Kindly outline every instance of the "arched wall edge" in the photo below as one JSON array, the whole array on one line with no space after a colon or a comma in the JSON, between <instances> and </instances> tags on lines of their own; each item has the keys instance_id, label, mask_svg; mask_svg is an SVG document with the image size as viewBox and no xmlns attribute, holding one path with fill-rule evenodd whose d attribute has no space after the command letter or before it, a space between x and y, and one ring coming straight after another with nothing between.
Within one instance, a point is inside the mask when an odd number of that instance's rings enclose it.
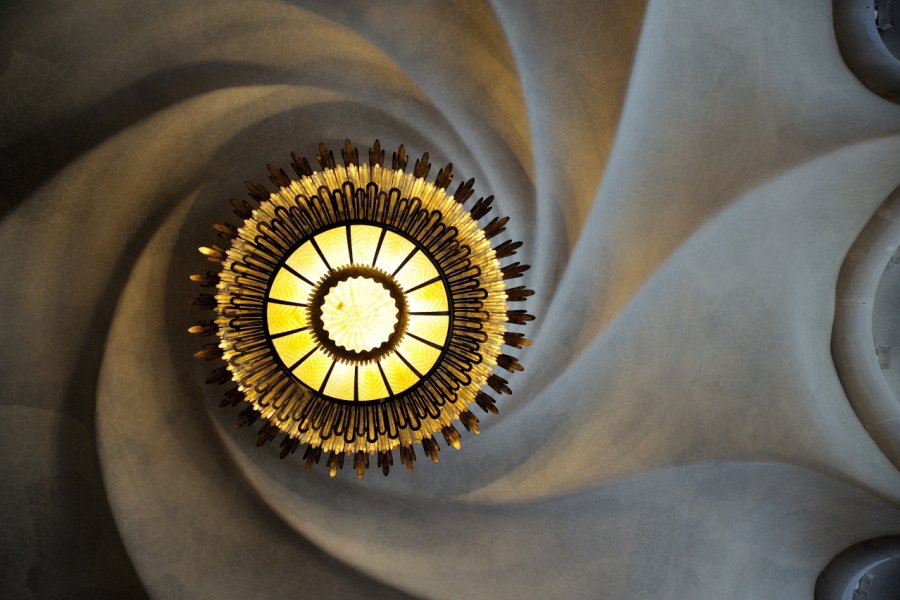
<instances>
[{"instance_id":1,"label":"arched wall edge","mask_svg":"<svg viewBox=\"0 0 900 600\"><path fill-rule=\"evenodd\" d=\"M860 420L879 447L896 467L900 470L900 403L883 375L876 356L873 332L873 307L878 284L891 257L900 245L900 186L888 196L865 226L849 250L839 272L835 301L835 314L831 347L836 370L849 401Z\"/></svg>"},{"instance_id":2,"label":"arched wall edge","mask_svg":"<svg viewBox=\"0 0 900 600\"><path fill-rule=\"evenodd\" d=\"M835 35L842 56L846 64L855 75L868 89L889 100L900 103L900 61L890 51L882 40L875 23L873 3L869 1L851 0L834 0L832 5Z\"/></svg>"}]
</instances>

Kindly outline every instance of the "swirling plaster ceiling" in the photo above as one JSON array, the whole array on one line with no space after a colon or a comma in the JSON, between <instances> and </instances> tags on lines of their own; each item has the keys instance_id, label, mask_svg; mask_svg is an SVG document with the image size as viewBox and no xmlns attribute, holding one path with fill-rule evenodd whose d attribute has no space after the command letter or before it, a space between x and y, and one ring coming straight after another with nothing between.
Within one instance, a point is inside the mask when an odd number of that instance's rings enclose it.
<instances>
[{"instance_id":1,"label":"swirling plaster ceiling","mask_svg":"<svg viewBox=\"0 0 900 600\"><path fill-rule=\"evenodd\" d=\"M109 597L536 598L810 598L817 574L838 550L867 537L900 532L900 476L859 423L836 376L829 349L836 279L847 249L878 206L900 182L900 108L868 91L845 66L836 45L829 1L729 0L451 3L123 2L84 1L7 4L0 20L2 168L0 241L4 330L0 376L2 475L0 578L10 598ZM183 331L196 318L186 274L204 267L194 248L209 239L208 223L229 218L227 198L240 193L243 179L263 179L265 163L286 164L289 150L311 153L320 139L335 147L346 137L425 151L497 197L500 213L513 214L511 237L527 240L528 286L540 290L527 307L539 317L516 391L459 451L443 450L440 463L388 478L303 473L300 463L254 447L255 432L230 429L234 414L216 408L220 391L203 387L204 369L189 358L197 342Z\"/></svg>"}]
</instances>

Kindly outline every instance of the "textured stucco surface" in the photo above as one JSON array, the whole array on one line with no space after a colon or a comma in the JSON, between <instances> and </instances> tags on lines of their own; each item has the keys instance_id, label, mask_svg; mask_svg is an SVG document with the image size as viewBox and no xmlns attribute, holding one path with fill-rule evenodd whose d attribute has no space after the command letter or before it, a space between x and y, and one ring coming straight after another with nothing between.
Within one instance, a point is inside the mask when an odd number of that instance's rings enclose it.
<instances>
[{"instance_id":1,"label":"textured stucco surface","mask_svg":"<svg viewBox=\"0 0 900 600\"><path fill-rule=\"evenodd\" d=\"M533 3L400 3L154 2L20 3L0 12L0 171L4 216L0 226L0 308L6 317L0 361L0 473L5 481L0 576L10 597L322 598L810 598L818 573L839 550L865 538L900 533L900 475L860 424L836 375L830 348L838 271L859 232L900 181L900 107L869 92L846 67L837 48L828 0L676 0ZM345 138L430 152L434 165L451 159L460 178L476 177L478 194L496 194L499 212L513 215L510 237L526 240L530 311L539 316L514 392L457 451L442 449L440 463L358 481L352 472L304 474L298 459L279 461L275 447L256 449L252 430L232 430L233 412L216 408L222 389L202 385L209 368L190 357L198 341L184 332L195 318L187 274L207 267L195 247L213 240L209 223L233 219L226 199L241 195L243 179L264 180L266 162L285 165L291 148L311 155L320 139L334 146Z\"/></svg>"}]
</instances>

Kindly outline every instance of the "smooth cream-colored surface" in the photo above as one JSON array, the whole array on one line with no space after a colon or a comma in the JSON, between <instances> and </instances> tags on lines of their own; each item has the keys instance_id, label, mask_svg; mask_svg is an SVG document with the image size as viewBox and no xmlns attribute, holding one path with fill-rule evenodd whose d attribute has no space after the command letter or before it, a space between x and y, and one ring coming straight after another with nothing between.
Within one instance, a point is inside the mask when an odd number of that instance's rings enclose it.
<instances>
[{"instance_id":1,"label":"smooth cream-colored surface","mask_svg":"<svg viewBox=\"0 0 900 600\"><path fill-rule=\"evenodd\" d=\"M838 551L862 539L900 532L900 475L859 422L836 375L830 348L837 274L854 239L900 181L900 108L867 90L845 65L835 42L830 0L669 0L536 3L477 3L101 2L23 4L4 18L2 127L6 209L0 232L4 340L1 365L5 498L0 514L12 531L0 541L4 584L11 597L65 597L66 590L145 590L149 597L495 598L810 599L817 574ZM287 166L291 149L311 157L321 139L337 152L345 136L362 146L377 136L388 150L403 141L414 158L427 149L435 166L451 160L459 180L475 177L479 195L496 195L495 215L511 214L508 237L527 241L517 259L534 265L524 282L539 292L526 305L536 316L532 347L517 353L525 367L495 417L487 414L459 451L442 447L437 466L420 457L413 473L327 476L326 468L307 475L296 455L279 462L277 447L255 448L256 432L231 428L236 411L217 408L224 388L202 385L211 368L190 358L199 341L183 332L199 316L187 300L198 291L186 277L208 266L194 249L215 242L209 223L231 220L227 199L242 194L242 180L266 180L265 162Z\"/></svg>"},{"instance_id":2,"label":"smooth cream-colored surface","mask_svg":"<svg viewBox=\"0 0 900 600\"><path fill-rule=\"evenodd\" d=\"M378 347L387 341L399 318L399 311L388 290L375 280L363 277L353 277L334 286L323 299L322 316L324 328L338 345L354 351L368 351Z\"/></svg>"}]
</instances>

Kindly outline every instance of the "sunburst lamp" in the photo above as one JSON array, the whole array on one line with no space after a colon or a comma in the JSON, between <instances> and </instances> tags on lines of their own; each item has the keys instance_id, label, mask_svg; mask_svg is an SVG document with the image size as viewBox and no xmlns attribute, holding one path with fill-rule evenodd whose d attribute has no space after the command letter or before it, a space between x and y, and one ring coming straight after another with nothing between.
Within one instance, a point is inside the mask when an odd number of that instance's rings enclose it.
<instances>
[{"instance_id":1,"label":"sunburst lamp","mask_svg":"<svg viewBox=\"0 0 900 600\"><path fill-rule=\"evenodd\" d=\"M478 435L478 419L469 409L475 403L486 412L497 413L496 400L488 393L511 394L507 379L493 372L497 366L511 373L524 369L517 359L502 350L531 345L523 334L508 329L534 319L525 310L511 310L508 303L525 301L534 292L522 286L508 287L505 282L522 276L529 266L515 262L502 267L501 260L515 254L522 242L507 240L495 246L490 241L503 232L509 218L491 218L483 227L494 197L480 198L465 209L475 180L464 181L451 196L446 190L452 179L452 164L442 167L433 181L427 180L431 166L426 152L409 173L404 145L393 153L390 167L384 166L385 152L376 139L366 162L359 162L357 149L347 140L342 151L343 165L337 164L331 151L320 143L316 167L292 152L293 179L272 164L268 168L274 192L259 184L245 182L251 201L230 201L242 224L217 223L212 227L227 244L204 246L199 249L219 270L192 275L190 279L216 291L199 295L192 303L216 315L189 328L190 333L218 336L194 355L201 359L226 361L206 381L212 384L236 383L223 399L222 406L245 404L237 419L236 427L261 422L256 445L262 445L282 435L281 458L303 446L307 471L326 454L331 477L350 460L361 479L373 458L386 476L396 454L411 471L419 448L438 463L438 437L457 449L461 436L453 422Z\"/></svg>"}]
</instances>

